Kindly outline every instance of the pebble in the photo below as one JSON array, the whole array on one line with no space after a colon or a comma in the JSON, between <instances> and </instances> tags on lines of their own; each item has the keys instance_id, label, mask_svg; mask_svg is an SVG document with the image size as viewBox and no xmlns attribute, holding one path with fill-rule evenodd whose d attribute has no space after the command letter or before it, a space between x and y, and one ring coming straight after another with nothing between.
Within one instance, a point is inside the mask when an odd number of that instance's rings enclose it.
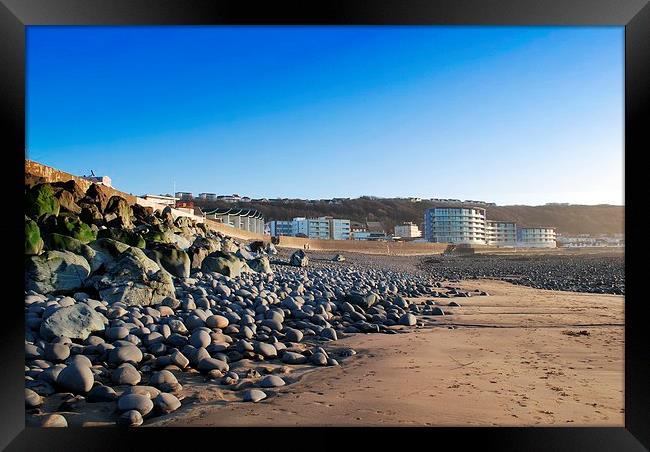
<instances>
[{"instance_id":1,"label":"pebble","mask_svg":"<svg viewBox=\"0 0 650 452\"><path fill-rule=\"evenodd\" d=\"M40 427L68 427L67 419L63 416L58 414L48 414L40 417Z\"/></svg>"},{"instance_id":2,"label":"pebble","mask_svg":"<svg viewBox=\"0 0 650 452\"><path fill-rule=\"evenodd\" d=\"M93 373L90 368L82 364L76 362L70 364L59 373L56 382L57 385L74 393L86 393L92 388L94 381Z\"/></svg>"},{"instance_id":3,"label":"pebble","mask_svg":"<svg viewBox=\"0 0 650 452\"><path fill-rule=\"evenodd\" d=\"M210 371L216 369L222 372L228 372L229 368L228 364L225 362L211 357L207 357L202 359L198 364L198 369L201 371Z\"/></svg>"},{"instance_id":4,"label":"pebble","mask_svg":"<svg viewBox=\"0 0 650 452\"><path fill-rule=\"evenodd\" d=\"M242 398L244 402L253 402L255 403L260 401L266 398L267 397L266 393L258 389L248 389L243 392Z\"/></svg>"},{"instance_id":5,"label":"pebble","mask_svg":"<svg viewBox=\"0 0 650 452\"><path fill-rule=\"evenodd\" d=\"M109 355L109 363L114 364L120 364L125 362L138 363L143 359L143 355L141 350L135 345L130 344L128 345L123 345L110 350Z\"/></svg>"},{"instance_id":6,"label":"pebble","mask_svg":"<svg viewBox=\"0 0 650 452\"><path fill-rule=\"evenodd\" d=\"M177 397L172 394L166 393L162 393L154 399L153 402L155 409L159 412L163 414L167 414L177 410L181 406L181 402L179 401Z\"/></svg>"},{"instance_id":7,"label":"pebble","mask_svg":"<svg viewBox=\"0 0 650 452\"><path fill-rule=\"evenodd\" d=\"M116 393L114 389L108 386L103 385L99 384L94 386L88 393L86 397L86 400L91 403L102 402L112 402L118 398Z\"/></svg>"},{"instance_id":8,"label":"pebble","mask_svg":"<svg viewBox=\"0 0 650 452\"><path fill-rule=\"evenodd\" d=\"M153 407L153 403L151 399L148 395L139 394L135 393L129 393L118 398L117 406L118 410L123 411L135 410L139 412L142 416L145 416L152 411Z\"/></svg>"},{"instance_id":9,"label":"pebble","mask_svg":"<svg viewBox=\"0 0 650 452\"><path fill-rule=\"evenodd\" d=\"M114 370L111 375L111 381L118 385L136 385L140 382L142 377L140 373L132 364L128 363L124 363Z\"/></svg>"},{"instance_id":10,"label":"pebble","mask_svg":"<svg viewBox=\"0 0 650 452\"><path fill-rule=\"evenodd\" d=\"M416 316L410 313L406 313L399 317L399 323L400 325L409 326L415 326L417 321Z\"/></svg>"},{"instance_id":11,"label":"pebble","mask_svg":"<svg viewBox=\"0 0 650 452\"><path fill-rule=\"evenodd\" d=\"M117 421L117 425L121 426L132 427L140 426L143 422L143 418L141 413L138 410L132 409L121 414Z\"/></svg>"},{"instance_id":12,"label":"pebble","mask_svg":"<svg viewBox=\"0 0 650 452\"><path fill-rule=\"evenodd\" d=\"M26 408L35 408L43 404L43 398L33 390L25 388L25 404Z\"/></svg>"},{"instance_id":13,"label":"pebble","mask_svg":"<svg viewBox=\"0 0 650 452\"><path fill-rule=\"evenodd\" d=\"M259 386L263 388L271 388L284 386L286 384L284 380L282 378L275 375L269 375L265 377L259 382Z\"/></svg>"}]
</instances>

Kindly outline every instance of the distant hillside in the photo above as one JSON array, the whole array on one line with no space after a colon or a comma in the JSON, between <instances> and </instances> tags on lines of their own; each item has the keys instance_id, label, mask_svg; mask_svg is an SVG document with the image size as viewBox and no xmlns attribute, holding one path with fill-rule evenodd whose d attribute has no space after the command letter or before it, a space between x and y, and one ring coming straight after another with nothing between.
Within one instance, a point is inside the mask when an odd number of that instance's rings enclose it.
<instances>
[{"instance_id":1,"label":"distant hillside","mask_svg":"<svg viewBox=\"0 0 650 452\"><path fill-rule=\"evenodd\" d=\"M411 221L422 226L424 211L428 208L445 205L430 201L412 202L402 199L375 199L364 197L342 201L338 204L331 204L327 202L301 202L241 203L237 204L215 201L195 200L195 204L205 210L220 207L237 207L261 210L267 220L287 220L297 217L333 216L339 218L348 218L356 222L377 221L382 223L388 232L392 232L395 225L405 221ZM486 207L488 219L514 221L523 226L555 226L560 234L608 234L624 232L624 207L607 205L587 206L578 205L562 206L516 206L490 206Z\"/></svg>"}]
</instances>

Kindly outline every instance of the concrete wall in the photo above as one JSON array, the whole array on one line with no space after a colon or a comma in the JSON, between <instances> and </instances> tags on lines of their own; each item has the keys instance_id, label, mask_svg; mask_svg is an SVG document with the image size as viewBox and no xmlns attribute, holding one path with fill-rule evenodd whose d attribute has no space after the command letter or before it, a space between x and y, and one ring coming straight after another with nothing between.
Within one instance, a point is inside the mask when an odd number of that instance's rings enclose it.
<instances>
[{"instance_id":1,"label":"concrete wall","mask_svg":"<svg viewBox=\"0 0 650 452\"><path fill-rule=\"evenodd\" d=\"M309 239L296 237L280 236L280 240L278 246L288 248L304 248L306 243L311 251L338 251L355 252L369 254L394 255L419 255L440 254L445 251L448 245L440 243L386 242L346 240L329 240Z\"/></svg>"},{"instance_id":2,"label":"concrete wall","mask_svg":"<svg viewBox=\"0 0 650 452\"><path fill-rule=\"evenodd\" d=\"M229 225L211 220L206 218L205 222L208 227L213 230L219 232L223 233L223 234L237 239L255 241L259 240L267 242L271 242L271 236L269 235L260 234L233 227Z\"/></svg>"},{"instance_id":3,"label":"concrete wall","mask_svg":"<svg viewBox=\"0 0 650 452\"><path fill-rule=\"evenodd\" d=\"M25 159L25 183L41 183L62 182L66 182L72 179L76 181L85 191L92 185L92 182L82 178L56 169L30 160ZM129 204L135 203L136 197L110 187L104 187L113 195L117 195L126 199Z\"/></svg>"}]
</instances>

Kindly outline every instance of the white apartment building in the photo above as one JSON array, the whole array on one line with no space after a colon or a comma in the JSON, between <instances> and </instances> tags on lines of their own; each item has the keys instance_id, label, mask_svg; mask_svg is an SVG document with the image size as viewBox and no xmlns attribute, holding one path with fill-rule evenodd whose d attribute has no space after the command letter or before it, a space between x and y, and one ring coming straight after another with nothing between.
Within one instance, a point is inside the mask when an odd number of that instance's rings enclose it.
<instances>
[{"instance_id":1,"label":"white apartment building","mask_svg":"<svg viewBox=\"0 0 650 452\"><path fill-rule=\"evenodd\" d=\"M291 236L303 235L309 238L315 239L332 240L346 240L350 239L350 220L344 219L337 219L329 217L310 218L298 217L290 221L283 221L277 220L269 222L268 226L272 236L288 235Z\"/></svg>"},{"instance_id":2,"label":"white apartment building","mask_svg":"<svg viewBox=\"0 0 650 452\"><path fill-rule=\"evenodd\" d=\"M517 228L517 246L524 247L533 247L554 248L557 246L556 239L556 231L554 227L523 227L521 228Z\"/></svg>"},{"instance_id":3,"label":"white apartment building","mask_svg":"<svg viewBox=\"0 0 650 452\"><path fill-rule=\"evenodd\" d=\"M517 228L515 222L508 222L492 220L486 220L486 241L488 245L501 246L516 246L517 238Z\"/></svg>"},{"instance_id":4,"label":"white apartment building","mask_svg":"<svg viewBox=\"0 0 650 452\"><path fill-rule=\"evenodd\" d=\"M477 207L453 207L437 207L426 210L424 215L425 225L425 237L427 241L439 243L466 244L486 244L486 224L485 209Z\"/></svg>"},{"instance_id":5,"label":"white apartment building","mask_svg":"<svg viewBox=\"0 0 650 452\"><path fill-rule=\"evenodd\" d=\"M199 199L210 200L215 200L217 199L217 195L214 193L199 193L198 196Z\"/></svg>"},{"instance_id":6,"label":"white apartment building","mask_svg":"<svg viewBox=\"0 0 650 452\"><path fill-rule=\"evenodd\" d=\"M408 238L418 238L422 235L417 224L410 222L405 222L400 225L396 225L394 228L394 233L395 237Z\"/></svg>"},{"instance_id":7,"label":"white apartment building","mask_svg":"<svg viewBox=\"0 0 650 452\"><path fill-rule=\"evenodd\" d=\"M425 225L425 237L427 241L439 243L486 245L503 246L527 247L536 248L553 248L557 247L556 238L556 232L554 227L518 227L516 223L512 222L493 220L487 220L485 216L485 209L478 207L437 207L426 210L424 215Z\"/></svg>"}]
</instances>

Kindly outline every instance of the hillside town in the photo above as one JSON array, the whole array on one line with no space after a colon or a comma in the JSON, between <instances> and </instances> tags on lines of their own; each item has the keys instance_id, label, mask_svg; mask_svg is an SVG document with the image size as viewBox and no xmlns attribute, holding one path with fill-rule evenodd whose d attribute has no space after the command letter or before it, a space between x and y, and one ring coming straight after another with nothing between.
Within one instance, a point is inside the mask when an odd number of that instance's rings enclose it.
<instances>
[{"instance_id":1,"label":"hillside town","mask_svg":"<svg viewBox=\"0 0 650 452\"><path fill-rule=\"evenodd\" d=\"M449 198L432 198L424 199L419 197L389 198L416 203L430 201L443 206L423 210L422 222L400 221L391 229L378 221L359 222L346 218L337 218L330 216L279 218L265 218L259 210L240 207L247 204L306 204L323 203L339 205L353 198L304 199L298 198L252 198L238 194L224 195L202 192L195 196L192 192L178 191L173 196L169 194L161 195L147 194L140 197L146 202L165 205L226 224L236 228L273 237L284 236L323 240L396 241L483 245L500 247L547 248L621 247L625 244L623 234L582 234L570 235L559 233L554 225L520 225L515 222L488 219L486 213L487 207L495 207L496 203L477 200L464 200ZM229 207L204 210L196 204L203 201L216 201L234 205ZM82 176L93 182L111 186L110 176ZM547 203L546 206L569 206L569 203ZM372 196L364 196L365 199L388 199Z\"/></svg>"}]
</instances>

